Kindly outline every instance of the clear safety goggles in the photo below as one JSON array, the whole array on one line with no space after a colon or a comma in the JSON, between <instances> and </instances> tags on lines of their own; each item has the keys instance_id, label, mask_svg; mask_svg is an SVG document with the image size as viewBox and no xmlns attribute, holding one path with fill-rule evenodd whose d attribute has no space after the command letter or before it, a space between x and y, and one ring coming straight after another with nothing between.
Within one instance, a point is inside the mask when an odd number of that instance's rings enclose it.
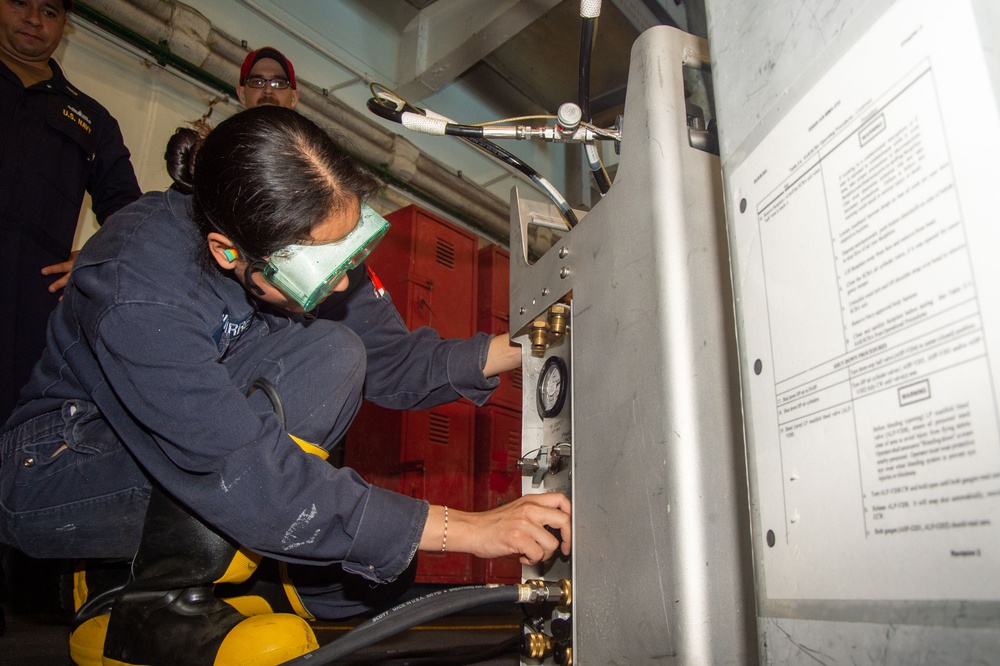
<instances>
[{"instance_id":1,"label":"clear safety goggles","mask_svg":"<svg viewBox=\"0 0 1000 666\"><path fill-rule=\"evenodd\" d=\"M362 202L359 221L353 230L345 237L335 242L318 244L299 244L286 246L272 253L263 270L265 279L297 302L306 311L312 310L341 280L347 272L361 263L384 236L390 226L388 222L369 206Z\"/></svg>"}]
</instances>

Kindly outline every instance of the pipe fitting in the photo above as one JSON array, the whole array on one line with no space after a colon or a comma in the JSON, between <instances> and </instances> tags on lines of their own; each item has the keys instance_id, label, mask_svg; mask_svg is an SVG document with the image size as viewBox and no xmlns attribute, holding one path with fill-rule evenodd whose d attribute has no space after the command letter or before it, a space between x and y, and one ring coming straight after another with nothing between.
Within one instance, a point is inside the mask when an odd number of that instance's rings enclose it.
<instances>
[{"instance_id":1,"label":"pipe fitting","mask_svg":"<svg viewBox=\"0 0 1000 666\"><path fill-rule=\"evenodd\" d=\"M568 579L562 579L559 581L560 595L558 606L561 608L569 609L572 605L573 601L572 586L572 581Z\"/></svg>"},{"instance_id":2,"label":"pipe fitting","mask_svg":"<svg viewBox=\"0 0 1000 666\"><path fill-rule=\"evenodd\" d=\"M532 633L524 634L522 638L522 656L529 659L541 660L551 655L555 647L555 642L553 638L541 633L534 632Z\"/></svg>"},{"instance_id":3,"label":"pipe fitting","mask_svg":"<svg viewBox=\"0 0 1000 666\"><path fill-rule=\"evenodd\" d=\"M519 594L517 603L539 604L549 602L555 602L557 606L568 606L572 600L572 585L569 580L563 579L557 582L551 582L537 579L533 579L517 585Z\"/></svg>"},{"instance_id":4,"label":"pipe fitting","mask_svg":"<svg viewBox=\"0 0 1000 666\"><path fill-rule=\"evenodd\" d=\"M532 322L529 336L531 344L531 352L533 356L542 358L549 344L549 322L547 318L538 318Z\"/></svg>"},{"instance_id":5,"label":"pipe fitting","mask_svg":"<svg viewBox=\"0 0 1000 666\"><path fill-rule=\"evenodd\" d=\"M568 327L569 315L570 311L569 307L561 303L556 303L549 308L548 321L551 344L555 344L564 338Z\"/></svg>"}]
</instances>

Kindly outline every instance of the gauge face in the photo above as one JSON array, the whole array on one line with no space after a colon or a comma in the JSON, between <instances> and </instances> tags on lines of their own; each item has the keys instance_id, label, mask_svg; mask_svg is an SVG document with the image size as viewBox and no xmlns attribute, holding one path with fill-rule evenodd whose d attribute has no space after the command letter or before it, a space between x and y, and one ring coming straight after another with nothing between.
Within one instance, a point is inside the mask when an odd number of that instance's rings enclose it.
<instances>
[{"instance_id":1,"label":"gauge face","mask_svg":"<svg viewBox=\"0 0 1000 666\"><path fill-rule=\"evenodd\" d=\"M536 397L539 415L543 418L552 418L560 413L564 405L569 383L566 363L561 358L553 356L546 361L539 376L536 393Z\"/></svg>"}]
</instances>

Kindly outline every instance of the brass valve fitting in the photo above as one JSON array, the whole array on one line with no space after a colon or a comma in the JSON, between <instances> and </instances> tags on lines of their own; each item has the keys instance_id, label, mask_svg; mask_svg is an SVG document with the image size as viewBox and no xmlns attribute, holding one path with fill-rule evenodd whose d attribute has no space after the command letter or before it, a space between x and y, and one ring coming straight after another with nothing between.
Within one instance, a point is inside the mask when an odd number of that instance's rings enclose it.
<instances>
[{"instance_id":1,"label":"brass valve fitting","mask_svg":"<svg viewBox=\"0 0 1000 666\"><path fill-rule=\"evenodd\" d=\"M531 343L531 351L532 355L539 358L543 357L549 343L549 323L547 318L538 318L532 322L529 335Z\"/></svg>"},{"instance_id":2,"label":"brass valve fitting","mask_svg":"<svg viewBox=\"0 0 1000 666\"><path fill-rule=\"evenodd\" d=\"M523 636L522 656L531 659L543 659L549 656L552 652L555 646L554 639L541 633L530 633Z\"/></svg>"},{"instance_id":3,"label":"brass valve fitting","mask_svg":"<svg viewBox=\"0 0 1000 666\"><path fill-rule=\"evenodd\" d=\"M548 323L550 331L550 338L552 345L562 340L565 335L568 325L570 309L567 305L561 303L557 303L552 305L549 309Z\"/></svg>"}]
</instances>

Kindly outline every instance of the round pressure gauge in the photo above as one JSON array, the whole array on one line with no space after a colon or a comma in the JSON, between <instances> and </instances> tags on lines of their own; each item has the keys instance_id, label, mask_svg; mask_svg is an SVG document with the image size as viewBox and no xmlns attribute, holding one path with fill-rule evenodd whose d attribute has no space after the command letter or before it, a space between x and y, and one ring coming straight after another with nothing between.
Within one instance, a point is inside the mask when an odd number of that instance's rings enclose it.
<instances>
[{"instance_id":1,"label":"round pressure gauge","mask_svg":"<svg viewBox=\"0 0 1000 666\"><path fill-rule=\"evenodd\" d=\"M554 417L562 411L568 390L569 384L568 370L565 361L560 357L552 356L545 362L539 376L536 389L536 398L539 415L544 419Z\"/></svg>"}]
</instances>

